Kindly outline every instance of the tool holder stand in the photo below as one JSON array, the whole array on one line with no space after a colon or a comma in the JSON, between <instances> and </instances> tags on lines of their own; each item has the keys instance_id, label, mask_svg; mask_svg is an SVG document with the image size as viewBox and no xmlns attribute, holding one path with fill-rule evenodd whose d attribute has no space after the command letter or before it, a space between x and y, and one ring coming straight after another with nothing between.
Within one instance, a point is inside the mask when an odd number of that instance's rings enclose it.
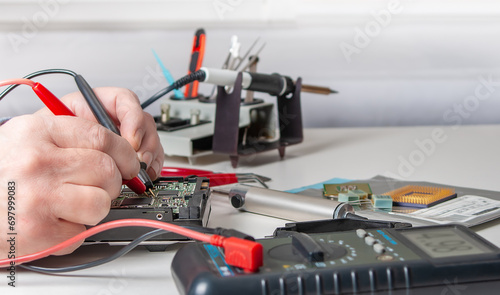
<instances>
[{"instance_id":1,"label":"tool holder stand","mask_svg":"<svg viewBox=\"0 0 500 295\"><path fill-rule=\"evenodd\" d=\"M212 151L216 153L229 155L233 167L236 168L240 157L271 150L278 149L281 159L285 154L285 148L290 145L301 143L303 140L303 130L300 100L301 88L301 78L298 78L295 85L295 91L289 97L283 96L277 96L277 100L279 129L279 138L275 141L244 141L239 126L239 122L242 86L242 74L239 73L232 90L229 94L224 87L219 86L217 94L215 120Z\"/></svg>"}]
</instances>

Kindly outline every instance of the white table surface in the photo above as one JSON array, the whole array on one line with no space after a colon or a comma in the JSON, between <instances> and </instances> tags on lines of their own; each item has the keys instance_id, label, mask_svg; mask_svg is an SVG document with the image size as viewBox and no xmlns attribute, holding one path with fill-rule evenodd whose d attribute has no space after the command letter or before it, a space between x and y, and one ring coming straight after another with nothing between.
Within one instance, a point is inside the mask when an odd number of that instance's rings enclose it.
<instances>
[{"instance_id":1,"label":"white table surface","mask_svg":"<svg viewBox=\"0 0 500 295\"><path fill-rule=\"evenodd\" d=\"M241 158L239 167L233 170L226 156L199 157L194 163L197 168L226 172L251 172L271 177L270 188L284 190L312 184L336 177L351 179L363 179L381 175L407 180L425 181L490 190L500 191L499 166L500 126L486 126L367 128L306 129L304 143L287 148L284 160L280 160L277 150ZM173 245L165 252L150 252L140 248L115 261L96 268L55 276L48 276L17 269L17 288L8 287L6 275L0 275L0 294L94 294L98 295L119 294L178 294L170 269L171 261L179 245ZM285 220L239 212L231 207L227 199L221 195L213 194L211 218L209 222L210 227L222 226L237 229L259 238L272 234L275 228L284 225ZM500 247L500 221L493 221L473 228L481 235ZM69 256L56 259L66 259L79 264L80 259L88 259L89 255L103 257L114 251L106 248L82 249ZM186 158L169 157L165 162L166 166L190 166ZM400 170L404 161L413 162L413 170ZM419 148L416 141L426 142L427 151L418 152ZM440 135L432 138L437 131ZM434 149L430 141L434 141Z\"/></svg>"}]
</instances>

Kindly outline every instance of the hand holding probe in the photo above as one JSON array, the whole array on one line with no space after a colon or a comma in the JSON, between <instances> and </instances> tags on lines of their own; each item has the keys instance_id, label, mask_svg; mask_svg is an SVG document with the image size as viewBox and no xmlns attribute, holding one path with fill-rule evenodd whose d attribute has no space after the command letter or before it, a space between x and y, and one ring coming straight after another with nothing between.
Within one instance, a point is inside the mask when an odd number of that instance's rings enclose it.
<instances>
[{"instance_id":1,"label":"hand holding probe","mask_svg":"<svg viewBox=\"0 0 500 295\"><path fill-rule=\"evenodd\" d=\"M75 116L75 114L47 89L44 86L37 82L34 82L32 88L35 93L42 101L51 111L54 115L58 115ZM127 185L131 189L138 194L141 194L145 192L147 188L146 182L137 177L135 177L130 180L124 180L123 183ZM109 124L117 131L116 133L113 129L107 128L119 135L119 131L106 113L107 118L109 122L103 123L101 122L105 122L105 118L101 118L100 123ZM146 173L146 179L150 179ZM94 111L94 106L90 108ZM102 106L97 99L99 105ZM84 90L88 92L88 89ZM85 98L87 96L84 94Z\"/></svg>"},{"instance_id":2,"label":"hand holding probe","mask_svg":"<svg viewBox=\"0 0 500 295\"><path fill-rule=\"evenodd\" d=\"M76 115L53 94L41 84L28 79L47 74L57 73L66 74L74 77L79 88L99 123L120 136L120 133L91 88L81 75L78 75L73 71L62 69L50 69L35 72L28 75L21 79L8 80L0 86L11 85L0 94L0 100L6 95L20 84L24 84L30 86L48 109L55 115L61 115L74 116ZM141 164L141 170L138 176L128 180L124 180L123 184L127 185L131 190L138 194L144 193L147 188L152 189L153 185L151 180L145 171L146 164Z\"/></svg>"},{"instance_id":3,"label":"hand holding probe","mask_svg":"<svg viewBox=\"0 0 500 295\"><path fill-rule=\"evenodd\" d=\"M94 115L100 124L113 132L121 137L120 131L114 123L98 98L92 89L86 81L81 75L77 75L73 78L75 78L76 83L83 96L86 100L88 104ZM153 196L154 194L151 189L154 187L152 181L145 170L147 166L144 162L140 162L141 168L138 176L129 181L124 183L137 194L141 194L148 190Z\"/></svg>"}]
</instances>

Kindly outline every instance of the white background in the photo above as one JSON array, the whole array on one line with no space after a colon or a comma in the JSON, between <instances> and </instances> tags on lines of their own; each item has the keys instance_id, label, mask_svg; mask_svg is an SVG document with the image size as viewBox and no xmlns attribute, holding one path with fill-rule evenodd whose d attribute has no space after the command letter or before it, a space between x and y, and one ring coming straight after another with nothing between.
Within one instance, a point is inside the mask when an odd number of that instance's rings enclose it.
<instances>
[{"instance_id":1,"label":"white background","mask_svg":"<svg viewBox=\"0 0 500 295\"><path fill-rule=\"evenodd\" d=\"M194 31L201 26L207 31L207 43L204 66L220 67L228 52L231 35L238 35L244 52L258 36L266 44L257 70L267 73L278 72L293 78L302 77L304 83L328 86L339 91L338 95L326 96L303 94L304 123L308 127L347 126L382 126L450 124L500 123L500 86L495 86L483 101L472 98L481 78L500 81L500 3L496 1L370 1L366 0L348 1L197 0L131 1L120 0L94 1L73 0L8 1L2 0L0 6L0 79L20 77L33 71L48 68L68 68L82 74L92 86L119 86L136 90L142 101L166 85L161 75L152 74L157 64L150 50L155 49L176 79L186 74ZM27 87L16 89L0 103L0 117L32 112L41 105ZM77 89L70 77L56 76L38 79L59 96ZM371 34L367 43L348 59L341 49L342 44L353 44L359 31ZM396 13L391 13L382 26L376 17L389 7L397 7ZM461 114L453 114L456 104L467 109ZM154 113L160 112L156 104L146 110ZM207 92L212 88L205 86L200 89Z\"/></svg>"}]
</instances>

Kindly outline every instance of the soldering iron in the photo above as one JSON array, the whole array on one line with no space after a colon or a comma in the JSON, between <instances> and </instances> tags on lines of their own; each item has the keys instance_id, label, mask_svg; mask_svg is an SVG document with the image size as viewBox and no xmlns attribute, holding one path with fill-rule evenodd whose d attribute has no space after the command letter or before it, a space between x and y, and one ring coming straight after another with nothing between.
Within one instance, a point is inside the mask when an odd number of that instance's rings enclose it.
<instances>
[{"instance_id":1,"label":"soldering iron","mask_svg":"<svg viewBox=\"0 0 500 295\"><path fill-rule=\"evenodd\" d=\"M178 80L169 86L161 90L140 105L143 109L171 91L182 87L194 81L198 81L215 85L233 87L239 72L242 76L242 88L246 90L268 93L277 96L283 96L294 92L295 88L295 83L290 77L278 74L266 74L250 72L241 72L224 69L216 69L203 67L197 71ZM338 93L327 88L314 86L313 88L306 88L302 90L325 94L330 93Z\"/></svg>"},{"instance_id":2,"label":"soldering iron","mask_svg":"<svg viewBox=\"0 0 500 295\"><path fill-rule=\"evenodd\" d=\"M294 82L290 77L277 74L265 74L249 72L241 72L242 76L242 89L267 93L274 95L280 95L278 96L286 95L294 91ZM199 70L205 72L205 79L200 82L203 82L213 84L220 86L234 86L237 77L240 72L222 69L211 69L203 67Z\"/></svg>"}]
</instances>

